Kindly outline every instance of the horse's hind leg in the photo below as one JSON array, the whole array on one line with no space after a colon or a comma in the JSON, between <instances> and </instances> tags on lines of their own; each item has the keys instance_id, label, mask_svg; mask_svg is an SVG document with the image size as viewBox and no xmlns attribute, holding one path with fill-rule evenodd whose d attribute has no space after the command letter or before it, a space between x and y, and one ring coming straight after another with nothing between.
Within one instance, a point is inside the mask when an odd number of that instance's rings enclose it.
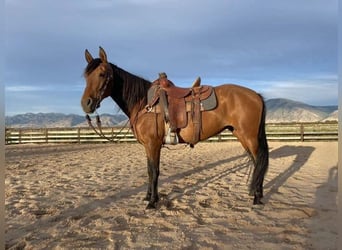
<instances>
[{"instance_id":1,"label":"horse's hind leg","mask_svg":"<svg viewBox=\"0 0 342 250\"><path fill-rule=\"evenodd\" d=\"M256 156L255 169L254 169L252 181L251 186L251 192L255 191L254 192L254 204L261 204L263 203L259 200L263 197L263 186L264 178L268 169L269 161L269 152L267 140L265 135L264 135L258 138L258 150Z\"/></svg>"},{"instance_id":2,"label":"horse's hind leg","mask_svg":"<svg viewBox=\"0 0 342 250\"><path fill-rule=\"evenodd\" d=\"M263 204L261 200L263 196L263 185L264 177L266 173L268 165L268 148L266 138L260 137L259 139L257 135L248 137L248 140L246 136L247 133L239 133L235 130L234 133L248 153L253 162L254 167L252 176L252 180L250 186L250 195L254 195L253 204Z\"/></svg>"}]
</instances>

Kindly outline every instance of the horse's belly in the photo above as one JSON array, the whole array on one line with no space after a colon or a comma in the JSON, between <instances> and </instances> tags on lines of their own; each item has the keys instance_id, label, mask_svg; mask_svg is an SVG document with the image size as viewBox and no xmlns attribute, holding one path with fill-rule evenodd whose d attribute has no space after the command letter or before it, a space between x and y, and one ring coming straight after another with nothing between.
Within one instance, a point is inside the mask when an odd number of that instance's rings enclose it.
<instances>
[{"instance_id":1,"label":"horse's belly","mask_svg":"<svg viewBox=\"0 0 342 250\"><path fill-rule=\"evenodd\" d=\"M221 132L227 125L227 121L224 121L221 116L217 113L217 109L216 112L208 111L202 112L201 114L201 118L200 141L205 140ZM189 143L193 141L195 129L195 127L189 112L188 117L188 123L186 127L180 130L179 135L181 139L185 142Z\"/></svg>"}]
</instances>

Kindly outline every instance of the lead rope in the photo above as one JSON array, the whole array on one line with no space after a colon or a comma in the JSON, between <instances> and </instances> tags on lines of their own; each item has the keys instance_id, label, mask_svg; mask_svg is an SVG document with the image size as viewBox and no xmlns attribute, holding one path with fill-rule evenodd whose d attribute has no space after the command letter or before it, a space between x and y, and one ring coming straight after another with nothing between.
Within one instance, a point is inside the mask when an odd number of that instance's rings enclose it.
<instances>
[{"instance_id":1,"label":"lead rope","mask_svg":"<svg viewBox=\"0 0 342 250\"><path fill-rule=\"evenodd\" d=\"M127 121L124 125L120 130L119 132L115 134L115 137L109 138L103 133L101 123L100 116L96 111L96 122L98 130L95 128L89 115L87 113L86 115L86 119L88 123L89 126L94 130L97 135L111 142L119 142L121 138L117 138L122 132L126 127L129 121L129 118ZM125 137L128 133L130 129L128 127L127 130L123 137Z\"/></svg>"}]
</instances>

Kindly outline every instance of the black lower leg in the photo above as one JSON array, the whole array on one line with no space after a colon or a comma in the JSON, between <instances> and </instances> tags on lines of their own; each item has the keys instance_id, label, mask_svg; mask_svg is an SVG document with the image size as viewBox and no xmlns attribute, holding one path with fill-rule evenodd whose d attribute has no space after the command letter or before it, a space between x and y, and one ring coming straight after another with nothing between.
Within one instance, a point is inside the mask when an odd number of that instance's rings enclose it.
<instances>
[{"instance_id":1,"label":"black lower leg","mask_svg":"<svg viewBox=\"0 0 342 250\"><path fill-rule=\"evenodd\" d=\"M146 201L150 201L151 197L152 189L152 176L153 174L152 167L149 163L149 161L147 161L148 178L148 186L146 196L144 199Z\"/></svg>"},{"instance_id":2,"label":"black lower leg","mask_svg":"<svg viewBox=\"0 0 342 250\"><path fill-rule=\"evenodd\" d=\"M262 204L264 203L260 200L263 198L263 180L257 187L257 188L254 193L254 199L253 204L256 205Z\"/></svg>"},{"instance_id":3,"label":"black lower leg","mask_svg":"<svg viewBox=\"0 0 342 250\"><path fill-rule=\"evenodd\" d=\"M262 205L263 203L261 200L262 196L258 193L256 192L254 195L253 205Z\"/></svg>"},{"instance_id":4,"label":"black lower leg","mask_svg":"<svg viewBox=\"0 0 342 250\"><path fill-rule=\"evenodd\" d=\"M149 202L147 206L147 209L156 208L157 202L159 201L158 188L159 167L159 164L154 164L154 162L152 161L148 161L148 165L149 165L152 171L151 186L150 194L148 193L150 195L149 200Z\"/></svg>"}]
</instances>

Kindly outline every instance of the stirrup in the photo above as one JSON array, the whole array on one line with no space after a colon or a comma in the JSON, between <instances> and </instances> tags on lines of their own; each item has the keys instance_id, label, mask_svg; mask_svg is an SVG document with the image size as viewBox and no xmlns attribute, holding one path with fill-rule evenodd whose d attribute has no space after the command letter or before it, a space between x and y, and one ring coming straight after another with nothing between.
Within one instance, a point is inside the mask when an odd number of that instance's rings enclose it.
<instances>
[{"instance_id":1,"label":"stirrup","mask_svg":"<svg viewBox=\"0 0 342 250\"><path fill-rule=\"evenodd\" d=\"M165 144L175 145L179 143L179 140L176 132L172 132L171 129L172 128L169 128L166 135L164 139Z\"/></svg>"}]
</instances>

